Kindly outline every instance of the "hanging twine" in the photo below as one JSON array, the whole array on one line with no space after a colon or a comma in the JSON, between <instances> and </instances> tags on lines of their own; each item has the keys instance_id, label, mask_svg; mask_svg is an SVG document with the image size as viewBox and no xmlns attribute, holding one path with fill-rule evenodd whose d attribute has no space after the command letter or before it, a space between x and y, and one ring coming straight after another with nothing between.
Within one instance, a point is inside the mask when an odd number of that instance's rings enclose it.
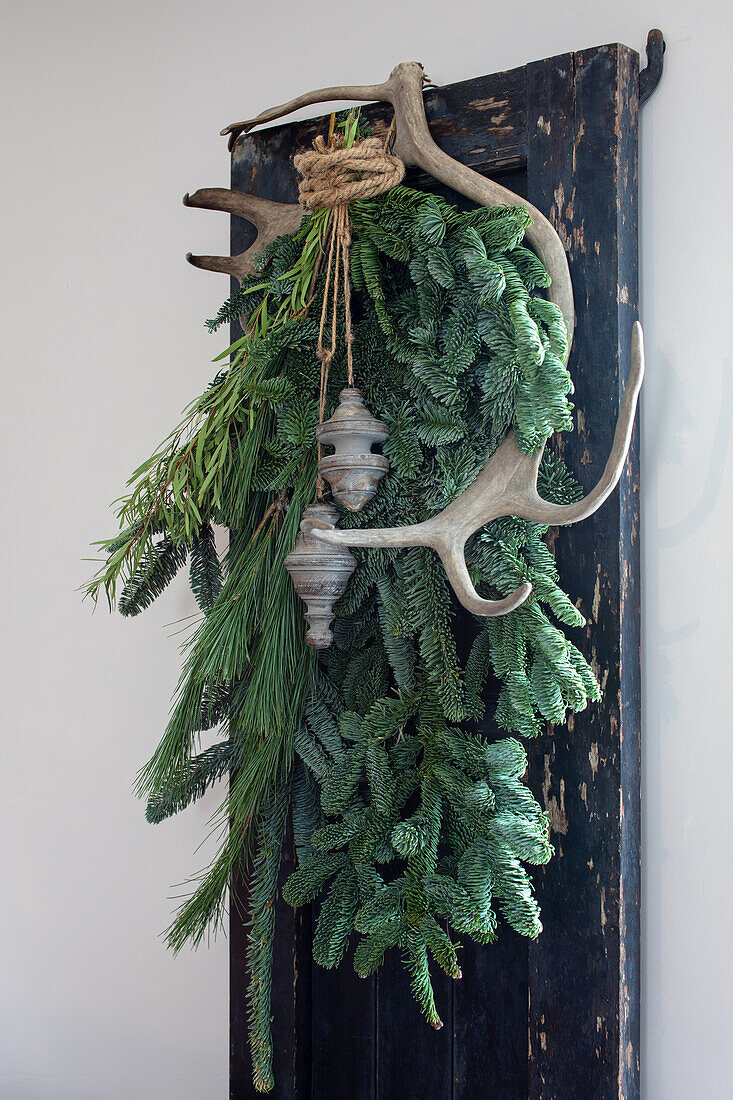
<instances>
[{"instance_id":1,"label":"hanging twine","mask_svg":"<svg viewBox=\"0 0 733 1100\"><path fill-rule=\"evenodd\" d=\"M342 147L340 136L331 135L327 142L321 135L314 140L313 149L294 156L294 164L301 176L299 195L301 204L312 211L330 208L328 257L317 347L317 354L321 364L319 406L319 425L325 418L329 369L337 347L337 315L341 278L343 287L348 379L348 387L354 387L352 319L349 268L351 237L351 226L348 208L349 202L382 194L401 182L405 171L404 163L388 150L394 127L394 120L385 138L366 138L348 148ZM328 311L329 295L331 299L331 345L326 348L323 341ZM318 475L317 495L320 500L324 490L323 479ZM322 458L322 446L318 444L318 459Z\"/></svg>"}]
</instances>

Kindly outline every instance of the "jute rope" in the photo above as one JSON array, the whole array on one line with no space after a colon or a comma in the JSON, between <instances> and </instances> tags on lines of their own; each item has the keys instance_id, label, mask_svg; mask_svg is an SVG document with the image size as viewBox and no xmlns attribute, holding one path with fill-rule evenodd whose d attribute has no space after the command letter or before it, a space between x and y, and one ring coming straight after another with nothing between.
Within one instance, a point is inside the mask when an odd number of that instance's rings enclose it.
<instances>
[{"instance_id":1,"label":"jute rope","mask_svg":"<svg viewBox=\"0 0 733 1100\"><path fill-rule=\"evenodd\" d=\"M324 421L330 364L336 352L337 340L337 314L341 278L343 287L348 376L348 387L354 386L353 343L349 266L351 238L351 228L348 205L352 201L382 194L401 182L405 171L403 162L387 150L395 126L393 121L385 139L366 138L347 149L340 145L341 138L332 135L327 142L321 135L314 140L313 149L295 156L294 165L302 177L299 189L300 203L312 211L330 208L328 257L317 347L317 354L321 364L319 404L319 425ZM323 341L330 295L331 299L331 347L325 347ZM323 496L324 482L319 473L317 487L318 500ZM318 444L318 459L322 457L322 446Z\"/></svg>"},{"instance_id":2,"label":"jute rope","mask_svg":"<svg viewBox=\"0 0 733 1100\"><path fill-rule=\"evenodd\" d=\"M313 149L294 156L294 165L302 177L299 189L300 203L312 211L347 204L352 201L378 195L401 183L405 170L403 162L387 150L387 143L379 137L366 138L349 148L336 146L332 137L330 144L321 135L314 140Z\"/></svg>"}]
</instances>

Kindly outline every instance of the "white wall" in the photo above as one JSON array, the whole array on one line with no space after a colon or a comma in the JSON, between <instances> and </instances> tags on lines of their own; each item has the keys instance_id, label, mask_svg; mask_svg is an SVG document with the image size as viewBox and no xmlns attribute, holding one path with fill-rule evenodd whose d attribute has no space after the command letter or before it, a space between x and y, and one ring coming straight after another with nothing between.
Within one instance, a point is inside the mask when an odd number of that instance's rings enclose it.
<instances>
[{"instance_id":1,"label":"white wall","mask_svg":"<svg viewBox=\"0 0 733 1100\"><path fill-rule=\"evenodd\" d=\"M179 203L184 190L228 183L228 160L219 127L313 86L382 80L398 60L420 58L437 84L473 76L565 51L619 40L643 52L647 29L660 25L668 43L664 81L643 114L641 171L642 299L648 357L643 410L645 766L644 813L644 1094L647 1100L723 1100L731 1079L730 708L722 696L730 681L726 632L731 618L729 433L733 404L730 353L731 267L730 10L726 0L513 1L505 6L474 0L264 2L3 0L0 9L1 152L0 325L3 345L2 608L3 741L0 774L1 883L0 1096L9 1100L219 1100L227 1095L227 942L173 960L156 937L170 919L169 886L202 866L210 849L194 853L215 802L208 800L170 823L152 829L131 794L132 778L159 738L179 669L173 623L192 610L184 581L142 618L129 622L82 604L76 590L91 568L79 560L92 540L111 532L107 503L213 371L208 361L220 346L201 327L227 291L225 279L187 268L183 253L227 251L226 217L186 210Z\"/></svg>"}]
</instances>

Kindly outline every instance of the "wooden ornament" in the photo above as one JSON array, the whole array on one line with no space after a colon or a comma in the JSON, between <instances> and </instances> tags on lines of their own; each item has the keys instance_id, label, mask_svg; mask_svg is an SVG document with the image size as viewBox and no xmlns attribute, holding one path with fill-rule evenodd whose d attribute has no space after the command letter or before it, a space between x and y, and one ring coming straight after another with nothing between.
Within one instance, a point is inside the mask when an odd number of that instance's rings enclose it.
<instances>
[{"instance_id":1,"label":"wooden ornament","mask_svg":"<svg viewBox=\"0 0 733 1100\"><path fill-rule=\"evenodd\" d=\"M371 453L372 444L385 442L389 434L386 424L373 417L364 403L361 391L354 387L346 387L341 392L338 406L331 418L318 426L315 433L319 443L334 446L334 453L321 458L318 464L319 473L329 483L333 497L349 511L358 512L374 497L378 482L389 469L388 459L383 455Z\"/></svg>"},{"instance_id":2,"label":"wooden ornament","mask_svg":"<svg viewBox=\"0 0 733 1100\"><path fill-rule=\"evenodd\" d=\"M334 638L330 627L334 617L333 605L344 593L350 577L356 566L356 560L346 547L331 546L312 537L308 530L310 524L315 521L326 525L326 529L335 527L338 517L337 511L333 505L315 504L306 508L293 551L285 559L285 567L292 578L296 593L307 605L305 617L309 625L306 637L307 644L317 649L329 648Z\"/></svg>"}]
</instances>

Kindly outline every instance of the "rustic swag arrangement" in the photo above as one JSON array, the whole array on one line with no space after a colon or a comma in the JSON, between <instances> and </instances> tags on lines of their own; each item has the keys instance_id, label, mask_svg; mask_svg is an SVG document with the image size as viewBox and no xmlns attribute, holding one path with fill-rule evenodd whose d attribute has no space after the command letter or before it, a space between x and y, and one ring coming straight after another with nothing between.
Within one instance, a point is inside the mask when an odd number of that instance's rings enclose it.
<instances>
[{"instance_id":1,"label":"rustic swag arrangement","mask_svg":"<svg viewBox=\"0 0 733 1100\"><path fill-rule=\"evenodd\" d=\"M186 563L201 616L183 646L185 664L168 727L137 783L151 822L162 822L229 776L218 820L221 848L166 932L173 949L198 942L222 921L237 868L248 866L249 1035L255 1088L272 1090L271 983L276 897L286 823L291 814L298 863L282 892L293 907L321 898L312 955L324 968L339 966L355 936L353 966L363 977L374 972L390 949L400 950L419 1007L433 1028L442 1026L431 983L431 964L460 980L460 938L491 944L501 916L518 934L536 939L543 927L526 865L546 863L552 856L547 816L523 781L527 758L520 738L532 738L601 697L594 670L564 631L586 621L563 588L546 537L548 527L584 520L611 494L624 468L643 371L642 336L638 322L611 455L599 484L586 496L560 457L544 448L551 435L572 430L572 382L566 367L575 315L564 247L549 221L529 203L444 154L432 141L423 112L423 67L406 62L383 85L323 89L225 130L232 138L306 104L337 99L388 101L395 108L392 126L373 133L352 110L297 157L301 203L291 206L224 189L204 189L183 200L189 205L239 214L258 228L257 244L234 258L188 257L197 266L234 275L240 284L208 327L239 323L242 333L216 360L225 364L156 452L135 470L117 507L119 534L99 544L105 558L87 590L130 617L149 607ZM475 204L469 211L402 183L405 165L416 166ZM489 669L504 683L494 717L507 736L491 743L480 731ZM229 550L219 560L214 525L230 529ZM217 730L211 746L200 750L200 734Z\"/></svg>"}]
</instances>

